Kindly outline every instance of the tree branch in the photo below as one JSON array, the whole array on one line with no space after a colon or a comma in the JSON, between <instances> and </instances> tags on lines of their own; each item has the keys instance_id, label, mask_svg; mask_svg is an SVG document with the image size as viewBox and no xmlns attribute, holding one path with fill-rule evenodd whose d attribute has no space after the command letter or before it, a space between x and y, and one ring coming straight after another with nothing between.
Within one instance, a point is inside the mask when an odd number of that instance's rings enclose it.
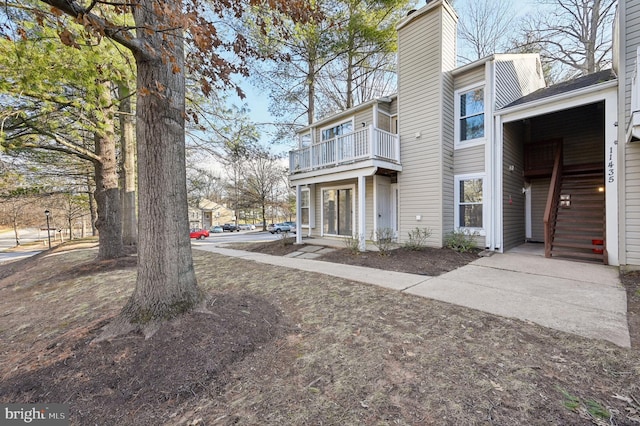
<instances>
[{"instance_id":1,"label":"tree branch","mask_svg":"<svg viewBox=\"0 0 640 426\"><path fill-rule=\"evenodd\" d=\"M136 55L152 59L149 54L142 44L127 28L117 25L111 23L90 11L96 3L92 3L87 9L74 0L39 0L84 23L92 27L99 32L104 34L109 38L122 45L131 51Z\"/></svg>"}]
</instances>

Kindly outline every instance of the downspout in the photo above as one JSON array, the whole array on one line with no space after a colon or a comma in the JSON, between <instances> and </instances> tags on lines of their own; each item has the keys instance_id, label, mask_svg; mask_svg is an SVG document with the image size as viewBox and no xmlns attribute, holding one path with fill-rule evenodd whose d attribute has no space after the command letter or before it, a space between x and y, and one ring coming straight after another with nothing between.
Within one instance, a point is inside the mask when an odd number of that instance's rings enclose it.
<instances>
[{"instance_id":1,"label":"downspout","mask_svg":"<svg viewBox=\"0 0 640 426\"><path fill-rule=\"evenodd\" d=\"M618 237L618 265L627 265L626 244L627 240L626 235L626 177L624 164L626 163L626 151L627 147L626 140L626 99L625 95L627 76L627 56L625 47L627 43L626 26L626 1L618 2L616 14L616 21L618 25L614 26L614 35L618 35L617 44L619 51L614 53L617 54L617 61L614 60L614 66L617 65L616 69L618 77L617 128L617 144L618 162L616 171L618 177L615 189L619 195L617 202L618 211L617 215L618 221L617 231Z\"/></svg>"},{"instance_id":2,"label":"downspout","mask_svg":"<svg viewBox=\"0 0 640 426\"><path fill-rule=\"evenodd\" d=\"M495 109L495 72L494 68L495 64L495 60L491 61L487 61L485 67L485 79L486 83L485 88L485 127L486 131L485 140L485 183L484 188L487 193L483 195L485 206L489 208L487 210L488 217L483 218L483 225L485 228L485 248L494 249L494 234L496 230L496 207L499 201L498 200L499 191L494 191L496 182L495 176L497 172L495 159L497 155L496 151L494 135L494 122L493 113Z\"/></svg>"}]
</instances>

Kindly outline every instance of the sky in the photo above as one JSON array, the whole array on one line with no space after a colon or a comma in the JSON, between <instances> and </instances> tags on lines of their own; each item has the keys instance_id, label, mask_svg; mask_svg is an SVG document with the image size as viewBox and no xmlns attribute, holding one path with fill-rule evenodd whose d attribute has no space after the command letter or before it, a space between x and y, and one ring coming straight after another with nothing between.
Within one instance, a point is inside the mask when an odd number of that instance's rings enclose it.
<instances>
[{"instance_id":1,"label":"sky","mask_svg":"<svg viewBox=\"0 0 640 426\"><path fill-rule=\"evenodd\" d=\"M230 100L238 106L246 104L250 111L250 116L253 122L258 123L273 123L277 119L271 115L269 111L269 96L260 89L256 88L247 80L241 80L241 87L246 95L245 99L241 100L235 95ZM521 16L533 10L537 0L520 0L522 1L511 3L516 5L514 12L517 16ZM271 137L268 133L272 127L268 126L260 126L259 129L263 135L260 141L266 146L270 145ZM462 20L464 18L461 13L468 2L479 0L454 0L455 6ZM275 153L285 153L293 147L283 145L271 146ZM424 0L418 0L418 6L424 5Z\"/></svg>"}]
</instances>

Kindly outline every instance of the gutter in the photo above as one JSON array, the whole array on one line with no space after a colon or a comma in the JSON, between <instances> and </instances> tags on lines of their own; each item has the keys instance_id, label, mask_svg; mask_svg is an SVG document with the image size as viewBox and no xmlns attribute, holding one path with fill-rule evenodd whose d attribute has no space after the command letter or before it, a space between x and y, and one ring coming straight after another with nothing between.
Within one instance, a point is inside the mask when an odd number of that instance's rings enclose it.
<instances>
[{"instance_id":1,"label":"gutter","mask_svg":"<svg viewBox=\"0 0 640 426\"><path fill-rule=\"evenodd\" d=\"M326 117L320 120L307 125L304 127L297 130L296 133L303 133L311 129L316 128L326 123L334 121L344 116L348 116L353 114L358 111L365 109L373 105L381 103L389 103L393 101L393 99L397 98L397 93L391 95L379 98L372 99L368 101L355 106L349 109L338 112L332 115Z\"/></svg>"},{"instance_id":2,"label":"gutter","mask_svg":"<svg viewBox=\"0 0 640 426\"><path fill-rule=\"evenodd\" d=\"M528 109L532 109L547 104L571 99L576 97L590 94L610 88L614 88L618 86L618 79L614 79L606 82L600 83L580 89L560 94L542 98L537 100L506 108L501 109L493 113L494 117L499 116L506 115L522 111Z\"/></svg>"}]
</instances>

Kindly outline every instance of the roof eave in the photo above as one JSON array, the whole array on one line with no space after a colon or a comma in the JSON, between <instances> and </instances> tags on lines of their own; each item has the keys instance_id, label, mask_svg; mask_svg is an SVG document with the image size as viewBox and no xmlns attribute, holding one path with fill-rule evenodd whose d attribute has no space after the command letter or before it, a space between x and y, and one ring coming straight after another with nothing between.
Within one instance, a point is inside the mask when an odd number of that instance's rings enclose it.
<instances>
[{"instance_id":1,"label":"roof eave","mask_svg":"<svg viewBox=\"0 0 640 426\"><path fill-rule=\"evenodd\" d=\"M524 103L501 109L494 112L494 116L506 115L519 112L526 109L532 109L548 103L552 103L593 93L598 91L607 90L607 89L617 87L618 83L618 79L614 79L575 90L562 93L556 95L550 96Z\"/></svg>"}]
</instances>

